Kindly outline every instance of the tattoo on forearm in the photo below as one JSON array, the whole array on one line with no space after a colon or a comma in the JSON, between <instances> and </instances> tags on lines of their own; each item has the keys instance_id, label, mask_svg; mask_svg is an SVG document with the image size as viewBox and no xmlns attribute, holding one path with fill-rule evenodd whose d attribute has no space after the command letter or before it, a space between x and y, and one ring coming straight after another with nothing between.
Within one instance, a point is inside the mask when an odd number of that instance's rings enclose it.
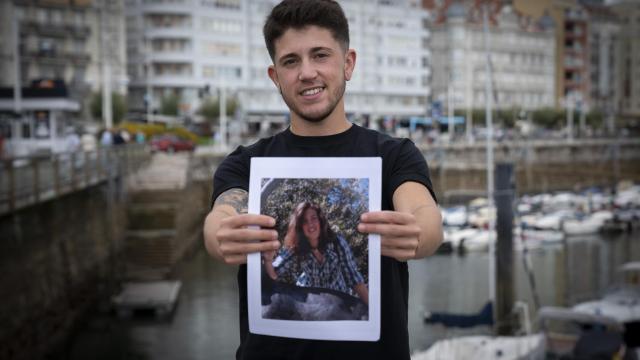
<instances>
[{"instance_id":1,"label":"tattoo on forearm","mask_svg":"<svg viewBox=\"0 0 640 360\"><path fill-rule=\"evenodd\" d=\"M219 205L228 205L232 207L236 210L238 214L244 214L248 213L248 192L244 190L235 188L227 191L218 196L218 197L214 203L214 206Z\"/></svg>"}]
</instances>

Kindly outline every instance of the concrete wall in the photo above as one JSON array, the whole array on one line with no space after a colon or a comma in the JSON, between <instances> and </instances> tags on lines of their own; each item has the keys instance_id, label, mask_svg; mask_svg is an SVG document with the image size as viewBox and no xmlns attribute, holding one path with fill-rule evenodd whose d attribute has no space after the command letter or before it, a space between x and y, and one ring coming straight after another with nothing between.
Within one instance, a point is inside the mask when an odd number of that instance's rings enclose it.
<instances>
[{"instance_id":1,"label":"concrete wall","mask_svg":"<svg viewBox=\"0 0 640 360\"><path fill-rule=\"evenodd\" d=\"M515 163L515 178L517 195L530 194L562 190L577 191L593 186L609 188L624 180L640 182L640 168L636 159L616 162L583 162L540 164L527 164ZM480 196L486 196L486 169L482 167L460 169L441 167L431 168L431 178L439 201L444 204L459 203Z\"/></svg>"},{"instance_id":2,"label":"concrete wall","mask_svg":"<svg viewBox=\"0 0 640 360\"><path fill-rule=\"evenodd\" d=\"M0 359L36 359L62 343L65 337L83 313L102 295L109 294L115 287L123 272L121 257L123 232L126 222L126 198L116 190L120 187L104 184L18 211L0 218L0 271L3 275L0 279L0 296L2 302L0 316Z\"/></svg>"},{"instance_id":3,"label":"concrete wall","mask_svg":"<svg viewBox=\"0 0 640 360\"><path fill-rule=\"evenodd\" d=\"M205 164L200 179L191 177L185 186L174 190L134 191L127 185L128 181L114 180L28 207L0 217L0 299L0 359L33 359L46 358L48 354L64 354L64 341L90 308L99 303L106 304L119 287L122 281L170 277L172 268L189 250L202 245L202 224L209 207L210 181L205 180L211 173L211 164ZM161 236L153 235L159 231Z\"/></svg>"}]
</instances>

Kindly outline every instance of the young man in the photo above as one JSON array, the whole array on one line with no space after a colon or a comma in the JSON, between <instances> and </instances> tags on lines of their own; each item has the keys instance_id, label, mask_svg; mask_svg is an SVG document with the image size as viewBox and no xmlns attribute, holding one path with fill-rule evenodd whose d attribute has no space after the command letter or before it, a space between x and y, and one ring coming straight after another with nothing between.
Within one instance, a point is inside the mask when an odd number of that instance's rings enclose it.
<instances>
[{"instance_id":1,"label":"young man","mask_svg":"<svg viewBox=\"0 0 640 360\"><path fill-rule=\"evenodd\" d=\"M348 23L340 6L332 0L283 0L268 16L263 30L266 44L273 62L267 72L290 110L291 124L287 130L247 147L240 146L225 159L214 175L213 207L204 224L205 246L212 256L229 264L241 264L238 271L241 343L236 355L238 359L409 359L407 318L408 300L408 273L406 260L421 258L433 253L442 240L441 216L435 202L426 162L412 142L406 139L395 139L350 123L346 118L343 97L347 81L351 78L356 62L356 52L349 48ZM247 253L276 251L280 246L274 226L275 218L247 213L247 207L250 161L251 157L377 157L383 158L382 211L363 214L358 228L360 232L381 234L381 338L376 342L313 341L256 335L248 332L246 265ZM248 229L256 225L261 229Z\"/></svg>"}]
</instances>

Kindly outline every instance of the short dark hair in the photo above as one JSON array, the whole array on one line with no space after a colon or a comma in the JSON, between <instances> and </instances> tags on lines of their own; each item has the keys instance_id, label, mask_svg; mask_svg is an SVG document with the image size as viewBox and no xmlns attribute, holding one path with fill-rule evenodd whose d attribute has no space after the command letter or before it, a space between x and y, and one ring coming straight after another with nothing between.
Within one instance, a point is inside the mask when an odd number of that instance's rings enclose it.
<instances>
[{"instance_id":1,"label":"short dark hair","mask_svg":"<svg viewBox=\"0 0 640 360\"><path fill-rule=\"evenodd\" d=\"M268 52L273 61L275 57L275 41L283 35L290 28L297 29L301 29L307 26L314 25L329 30L332 34L333 38L338 41L345 51L349 48L349 31L348 22L344 13L340 5L335 0L284 0L273 8L271 12L267 17L263 29L263 33Z\"/></svg>"}]
</instances>

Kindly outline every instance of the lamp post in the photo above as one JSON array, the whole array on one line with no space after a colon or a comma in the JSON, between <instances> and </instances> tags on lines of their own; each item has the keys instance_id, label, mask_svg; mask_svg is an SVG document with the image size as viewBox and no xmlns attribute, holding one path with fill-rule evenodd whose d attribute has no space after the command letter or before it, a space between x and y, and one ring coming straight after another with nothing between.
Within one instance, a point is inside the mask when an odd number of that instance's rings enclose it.
<instances>
[{"instance_id":1,"label":"lamp post","mask_svg":"<svg viewBox=\"0 0 640 360\"><path fill-rule=\"evenodd\" d=\"M107 3L103 1L100 11L100 36L101 46L102 68L102 93L103 98L102 105L102 115L105 126L105 128L110 129L113 125L112 103L111 90L111 68L109 50L107 24Z\"/></svg>"},{"instance_id":2,"label":"lamp post","mask_svg":"<svg viewBox=\"0 0 640 360\"><path fill-rule=\"evenodd\" d=\"M21 72L19 40L19 20L17 14L15 4L13 7L12 36L13 43L14 63L14 90L13 88L14 96L14 112L19 115L22 111Z\"/></svg>"},{"instance_id":3,"label":"lamp post","mask_svg":"<svg viewBox=\"0 0 640 360\"><path fill-rule=\"evenodd\" d=\"M219 100L220 102L219 107L220 129L220 135L221 140L220 145L221 150L226 151L227 147L227 131L226 96L226 84L224 80L222 80L220 90L219 88L220 95Z\"/></svg>"}]
</instances>

